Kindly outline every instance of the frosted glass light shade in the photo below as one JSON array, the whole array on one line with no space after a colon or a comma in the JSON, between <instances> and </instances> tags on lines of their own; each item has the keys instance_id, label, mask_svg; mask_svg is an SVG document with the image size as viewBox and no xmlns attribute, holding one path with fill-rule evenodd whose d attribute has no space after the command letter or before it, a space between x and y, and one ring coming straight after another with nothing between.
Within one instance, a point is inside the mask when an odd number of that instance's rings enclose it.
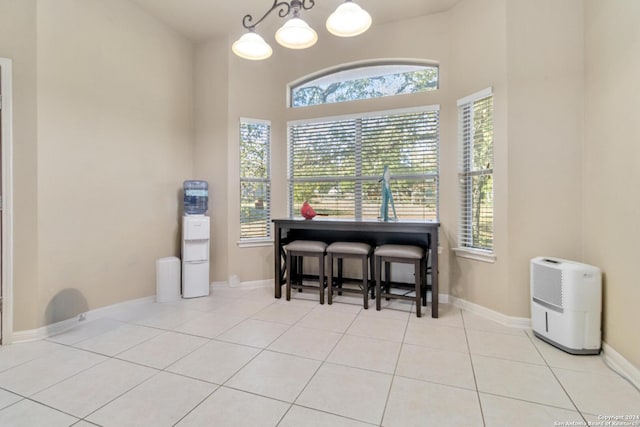
<instances>
[{"instance_id":1,"label":"frosted glass light shade","mask_svg":"<svg viewBox=\"0 0 640 427\"><path fill-rule=\"evenodd\" d=\"M272 55L272 49L261 36L254 32L250 31L242 36L232 45L232 51L238 56L245 59L254 60L262 60L268 58Z\"/></svg>"},{"instance_id":2,"label":"frosted glass light shade","mask_svg":"<svg viewBox=\"0 0 640 427\"><path fill-rule=\"evenodd\" d=\"M306 22L299 18L295 17L286 22L282 27L277 30L275 37L278 43L283 46L292 49L304 49L312 46L317 42L318 38L317 34Z\"/></svg>"},{"instance_id":3,"label":"frosted glass light shade","mask_svg":"<svg viewBox=\"0 0 640 427\"><path fill-rule=\"evenodd\" d=\"M364 10L358 5L349 0L339 6L329 17L326 22L326 27L329 32L340 37L349 37L356 36L365 32L371 26L372 20L370 14Z\"/></svg>"}]
</instances>

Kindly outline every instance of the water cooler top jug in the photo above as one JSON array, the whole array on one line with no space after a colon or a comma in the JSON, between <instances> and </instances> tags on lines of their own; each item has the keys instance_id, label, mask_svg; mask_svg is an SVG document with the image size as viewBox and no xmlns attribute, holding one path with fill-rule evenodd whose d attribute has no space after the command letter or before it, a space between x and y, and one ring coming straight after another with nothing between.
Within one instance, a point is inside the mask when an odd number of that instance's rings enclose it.
<instances>
[{"instance_id":1,"label":"water cooler top jug","mask_svg":"<svg viewBox=\"0 0 640 427\"><path fill-rule=\"evenodd\" d=\"M186 180L183 185L184 199L184 211L185 215L205 215L208 209L208 185L207 181L197 180Z\"/></svg>"}]
</instances>

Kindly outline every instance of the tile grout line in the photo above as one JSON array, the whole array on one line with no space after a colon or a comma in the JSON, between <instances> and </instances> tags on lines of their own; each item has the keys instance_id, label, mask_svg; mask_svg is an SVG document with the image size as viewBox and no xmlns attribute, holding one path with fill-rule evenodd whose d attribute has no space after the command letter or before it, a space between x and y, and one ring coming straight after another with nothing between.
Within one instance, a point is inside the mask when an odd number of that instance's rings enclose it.
<instances>
[{"instance_id":1,"label":"tile grout line","mask_svg":"<svg viewBox=\"0 0 640 427\"><path fill-rule=\"evenodd\" d=\"M156 372L148 378L144 380L139 383L134 385L98 407L92 411L88 414L82 417L81 420L85 420L94 424L96 424L86 419L100 410L133 390L138 387L155 377L159 375L163 371L158 371Z\"/></svg>"},{"instance_id":2,"label":"tile grout line","mask_svg":"<svg viewBox=\"0 0 640 427\"><path fill-rule=\"evenodd\" d=\"M476 354L476 356L497 360L505 361L520 364L541 367L547 367L561 387L573 405L575 410L564 407L551 404L543 403L532 400L511 396L499 394L492 392L481 392L478 390L479 394L484 394L517 401L544 407L554 408L567 411L577 412L582 417L584 422L587 422L575 403L556 375L552 368L542 354L537 346L532 342L533 338L525 332L524 334L540 356L544 363L545 364L540 364L519 360L506 358L490 355ZM471 357L472 363L473 368L473 357ZM471 329L471 331L479 331L477 330ZM484 331L489 333L489 331Z\"/></svg>"},{"instance_id":3,"label":"tile grout line","mask_svg":"<svg viewBox=\"0 0 640 427\"><path fill-rule=\"evenodd\" d=\"M479 393L483 395L492 396L508 400L512 400L542 407L549 408L558 409L563 411L574 412L579 413L579 411L575 411L565 407L543 403L538 402L522 398L502 395L494 392L488 392L484 391Z\"/></svg>"},{"instance_id":4,"label":"tile grout line","mask_svg":"<svg viewBox=\"0 0 640 427\"><path fill-rule=\"evenodd\" d=\"M479 389L477 381L476 373L470 346L464 314L464 310L460 309L460 313L462 320L463 328L465 336L465 340L467 345L468 353L475 385L477 398L479 406L481 418L482 418L483 426L487 427L486 426L486 422Z\"/></svg>"},{"instance_id":5,"label":"tile grout line","mask_svg":"<svg viewBox=\"0 0 640 427\"><path fill-rule=\"evenodd\" d=\"M10 390L10 392L19 396L23 397L23 400L28 400L40 405L44 406L73 417L79 420L75 424L85 419L103 407L109 404L120 397L159 374L161 370L134 362L122 360L114 356L101 354L96 352L75 347L71 344L55 343L59 345L76 350L105 357L106 359L87 368L68 376L61 380L32 394L31 396L23 396ZM148 378L134 385L117 396L92 411L88 414L81 417L68 413L61 409L49 405L43 402L34 399L32 396L47 390L77 376L95 367L106 363L111 360L116 360L134 364L146 368L155 370L156 372ZM21 401L21 400L2 409L3 410ZM82 340L74 344L79 344ZM101 333L95 336L103 335Z\"/></svg>"},{"instance_id":6,"label":"tile grout line","mask_svg":"<svg viewBox=\"0 0 640 427\"><path fill-rule=\"evenodd\" d=\"M190 414L203 404L206 400L219 390L219 389L223 386L219 385L217 387L208 394L199 402L188 411L179 419L173 424L174 427L180 423L183 420Z\"/></svg>"},{"instance_id":7,"label":"tile grout line","mask_svg":"<svg viewBox=\"0 0 640 427\"><path fill-rule=\"evenodd\" d=\"M387 393L387 395L383 409L382 414L380 421L380 427L382 427L389 402L392 388L396 378L399 362L405 343L406 336L408 331L410 321L413 314L411 309L414 305L413 301L406 320L405 328L402 339L396 362Z\"/></svg>"},{"instance_id":8,"label":"tile grout line","mask_svg":"<svg viewBox=\"0 0 640 427\"><path fill-rule=\"evenodd\" d=\"M187 354L181 357L162 369L160 369L131 361L117 358L116 356L122 353L122 352L110 357L113 359L119 360L145 367L157 370L158 372L136 385L127 390L108 402L93 411L85 417L82 418L83 420L99 410L113 402L132 390L136 388L157 376L162 372L168 373L190 379L208 383L216 386L212 392L208 394L199 402L183 415L174 425L174 427L223 386L221 384L214 383L180 374L165 370L179 361L210 343L214 341L221 342L227 342L212 338L197 336L199 335L184 334L189 336L193 336L206 339L206 342L196 348ZM259 352L256 355L248 361L234 373L235 374L258 356L264 349ZM226 330L225 332L231 329L251 317L249 316ZM130 349L135 347L154 338L153 337L129 348ZM171 332L182 334L182 332L177 332L172 330ZM261 308L258 312L263 310ZM271 303L267 307L272 305ZM138 326L140 325L134 324L134 325ZM223 334L223 332L217 335ZM150 326L143 326L146 327Z\"/></svg>"},{"instance_id":9,"label":"tile grout line","mask_svg":"<svg viewBox=\"0 0 640 427\"><path fill-rule=\"evenodd\" d=\"M178 424L216 392L223 387L234 390L247 393L266 398L278 401L282 401L281 400L251 392L234 388L226 385L233 377L261 354L268 349L265 347L260 348L247 345L229 342L212 338L208 338L209 342L198 348L198 349L214 341L234 345L255 349L260 349L257 353L241 366L228 378L221 384L210 382L208 383L216 385L218 386L197 404L192 408L177 421L174 426ZM187 378L207 382L207 381L182 374L169 371L166 372ZM290 327L272 341L273 342L293 327L291 324ZM238 325L236 324L225 331L220 333L218 336ZM269 305L255 313L254 315L272 305L270 303ZM183 358L180 358L167 367L168 368ZM251 317L247 317L240 322L238 324L246 320L251 319Z\"/></svg>"},{"instance_id":10,"label":"tile grout line","mask_svg":"<svg viewBox=\"0 0 640 427\"><path fill-rule=\"evenodd\" d=\"M157 335L146 339L113 355L108 355L68 345L68 347L107 357L107 360L99 363L74 375L72 375L55 384L55 386L85 371L108 361L113 360L121 361L156 371L146 379L134 385L103 404L86 415L80 418L81 422L98 411L126 394L157 376L162 372L180 376L181 377L217 385L217 387L197 404L181 418L178 422L197 407L220 388L219 384L213 383L200 379L168 371L166 369L191 354L213 341L211 338L188 334L183 335L204 338L206 341L196 348L174 361L164 368L160 368L129 360L119 358L118 356L127 351L154 339L167 333L172 333L183 334L183 333L152 326L138 324L125 321L124 323L130 326L137 326L164 331ZM77 344L103 334L101 334L80 341L74 344ZM63 413L60 409L53 408ZM77 416L71 415L77 418Z\"/></svg>"},{"instance_id":11,"label":"tile grout line","mask_svg":"<svg viewBox=\"0 0 640 427\"><path fill-rule=\"evenodd\" d=\"M327 360L335 349L346 335L346 331L351 327L358 317L362 310L359 310L353 318L345 330L341 335L340 339L336 341L336 342L330 350L306 383L302 389L291 403L289 407L282 416L276 425L276 427L279 426L286 416L291 410L297 401L304 392L308 386L315 377L319 371L325 364ZM309 313L297 321L302 320L311 314L313 308ZM339 416L340 415L331 413L331 415Z\"/></svg>"},{"instance_id":12,"label":"tile grout line","mask_svg":"<svg viewBox=\"0 0 640 427\"><path fill-rule=\"evenodd\" d=\"M168 332L179 333L174 331L169 331L154 327L124 322L131 326L139 326L162 330L165 332L144 340L139 343L128 348L111 356L107 356L111 360L115 360L133 364L142 367L155 370L156 372L141 382L129 388L81 418L81 420L91 421L86 420L87 418L123 396L159 375L163 372L178 375L180 375L165 370L178 361L201 348L213 340L206 338L205 342L192 351L173 362L163 368L159 368L132 361L119 358L117 356L127 351L145 343ZM203 401L216 391L219 387L219 386L203 399ZM182 377L193 379L192 378L182 375ZM196 406L197 407L203 402L199 402ZM206 382L203 379L198 381Z\"/></svg>"},{"instance_id":13,"label":"tile grout line","mask_svg":"<svg viewBox=\"0 0 640 427\"><path fill-rule=\"evenodd\" d=\"M219 388L224 387L234 390L255 395L264 398L280 401L290 405L288 409L283 414L276 425L279 425L294 404L285 401L245 390L237 389L227 385L240 371L266 351L268 351L268 347L289 331L293 329L298 322L309 315L313 309L312 307L307 313L295 322L287 325L289 327L280 334L264 347L260 348L260 351L238 369L228 378L221 384ZM270 307L274 306L275 303L272 303L255 313L255 315ZM277 322L270 322L273 323L284 324Z\"/></svg>"},{"instance_id":14,"label":"tile grout line","mask_svg":"<svg viewBox=\"0 0 640 427\"><path fill-rule=\"evenodd\" d=\"M129 392L157 376L162 372L173 374L165 369L214 340L205 336L205 342L187 354L174 361L167 366L161 369L132 361L118 358L117 356L128 350L151 340L157 337L170 332L182 334L170 329L165 329L153 326L139 324L113 319L124 324L132 326L137 326L164 331L158 335L146 339L114 355L107 355L86 349L76 347L74 346L87 340L100 336L109 331L105 331L78 341L73 343L62 343L45 339L41 340L71 349L96 355L106 359L68 376L53 384L35 392L30 396L24 396L18 393L8 390L8 392L22 398L15 402L1 409L4 410L20 402L26 400L70 416L77 420L73 425L85 420L93 414ZM35 395L51 388L79 375L95 367L109 362L111 360L121 361L146 368L151 369L155 372L147 378L124 391L85 415L80 417L69 413L59 408L54 407L30 397ZM46 357L46 355L42 355L6 369L5 371L24 365L36 360ZM180 420L197 407L212 394L222 386L218 385L214 390L205 397L186 414ZM197 380L203 382L208 382L201 379L192 378L184 375L174 374L187 378Z\"/></svg>"},{"instance_id":15,"label":"tile grout line","mask_svg":"<svg viewBox=\"0 0 640 427\"><path fill-rule=\"evenodd\" d=\"M533 346L544 362L546 367L547 367L568 398L575 409L583 420L588 426L588 422L582 412L577 405L565 387L557 376L555 372L549 364L547 360L542 353L538 347L534 343L532 338L529 334L525 334L528 338L530 342Z\"/></svg>"},{"instance_id":16,"label":"tile grout line","mask_svg":"<svg viewBox=\"0 0 640 427\"><path fill-rule=\"evenodd\" d=\"M79 371L67 376L51 385L45 387L34 392L29 396L24 396L14 391L9 390L5 388L9 392L17 395L22 396L27 399L36 401L30 397L33 396L60 384L68 379L75 377L97 366L107 362L111 357L100 354L94 353L89 351L78 349L69 345L59 344L72 349L82 351L99 356L107 358L104 360L89 366ZM23 364L18 366L23 366Z\"/></svg>"},{"instance_id":17,"label":"tile grout line","mask_svg":"<svg viewBox=\"0 0 640 427\"><path fill-rule=\"evenodd\" d=\"M1 410L5 410L17 404L26 400L39 405L46 407L55 411L72 417L77 420L72 425L76 424L84 419L84 417L79 417L70 413L66 412L62 409L56 408L50 405L33 399L27 396L21 396L24 398L4 408Z\"/></svg>"}]
</instances>

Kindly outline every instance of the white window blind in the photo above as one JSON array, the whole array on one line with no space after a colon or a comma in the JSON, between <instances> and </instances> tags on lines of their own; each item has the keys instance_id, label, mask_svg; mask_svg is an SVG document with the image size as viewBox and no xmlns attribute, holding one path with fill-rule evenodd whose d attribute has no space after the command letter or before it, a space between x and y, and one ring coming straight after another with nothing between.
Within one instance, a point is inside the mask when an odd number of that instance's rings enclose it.
<instances>
[{"instance_id":1,"label":"white window blind","mask_svg":"<svg viewBox=\"0 0 640 427\"><path fill-rule=\"evenodd\" d=\"M289 123L289 212L291 216L300 216L299 208L306 199L317 212L334 217L362 219L377 219L380 215L381 193L381 177L386 164L391 174L391 187L398 219L438 220L439 156L439 106L432 106L416 109L398 110L353 116L328 118Z\"/></svg>"},{"instance_id":2,"label":"white window blind","mask_svg":"<svg viewBox=\"0 0 640 427\"><path fill-rule=\"evenodd\" d=\"M240 241L267 240L271 238L270 189L271 184L270 173L270 133L271 127L270 122L252 119L242 118L240 122Z\"/></svg>"},{"instance_id":3,"label":"white window blind","mask_svg":"<svg viewBox=\"0 0 640 427\"><path fill-rule=\"evenodd\" d=\"M493 230L494 208L493 179L493 104L492 89L490 88L458 101L459 163L459 190L460 196L459 215L459 246L465 248L493 251Z\"/></svg>"}]
</instances>

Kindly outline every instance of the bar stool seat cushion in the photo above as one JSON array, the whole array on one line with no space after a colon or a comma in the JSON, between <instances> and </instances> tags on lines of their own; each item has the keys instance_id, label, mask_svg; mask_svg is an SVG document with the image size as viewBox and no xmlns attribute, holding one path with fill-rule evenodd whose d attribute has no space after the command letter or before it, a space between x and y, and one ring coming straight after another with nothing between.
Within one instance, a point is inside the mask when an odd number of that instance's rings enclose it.
<instances>
[{"instance_id":1,"label":"bar stool seat cushion","mask_svg":"<svg viewBox=\"0 0 640 427\"><path fill-rule=\"evenodd\" d=\"M425 253L423 249L417 246L403 245L399 245L388 244L377 247L375 251L376 256L399 258L414 259L420 259L424 257Z\"/></svg>"},{"instance_id":2,"label":"bar stool seat cushion","mask_svg":"<svg viewBox=\"0 0 640 427\"><path fill-rule=\"evenodd\" d=\"M351 242L335 242L330 244L327 248L327 253L347 254L358 255L368 255L371 250L371 246L367 244L363 243Z\"/></svg>"},{"instance_id":3,"label":"bar stool seat cushion","mask_svg":"<svg viewBox=\"0 0 640 427\"><path fill-rule=\"evenodd\" d=\"M326 243L319 241L296 240L284 246L284 250L291 251L301 252L316 253L324 253L327 247Z\"/></svg>"}]
</instances>

